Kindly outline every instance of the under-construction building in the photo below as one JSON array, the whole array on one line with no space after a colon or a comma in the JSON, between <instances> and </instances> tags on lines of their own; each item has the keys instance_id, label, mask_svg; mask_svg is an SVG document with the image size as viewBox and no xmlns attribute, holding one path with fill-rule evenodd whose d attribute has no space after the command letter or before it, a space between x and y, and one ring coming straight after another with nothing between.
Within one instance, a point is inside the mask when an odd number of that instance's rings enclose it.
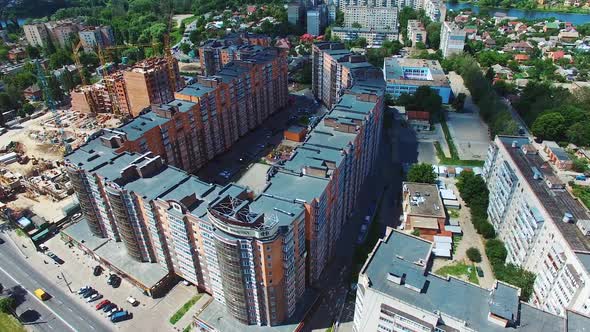
<instances>
[{"instance_id":1,"label":"under-construction building","mask_svg":"<svg viewBox=\"0 0 590 332\"><path fill-rule=\"evenodd\" d=\"M174 91L184 87L184 81L179 72L177 60L163 57L155 57L141 61L130 67L105 76L101 83L82 87L74 91L72 97L72 109L87 113L96 113L111 112L136 117L147 107L153 104L167 103L174 99Z\"/></svg>"}]
</instances>

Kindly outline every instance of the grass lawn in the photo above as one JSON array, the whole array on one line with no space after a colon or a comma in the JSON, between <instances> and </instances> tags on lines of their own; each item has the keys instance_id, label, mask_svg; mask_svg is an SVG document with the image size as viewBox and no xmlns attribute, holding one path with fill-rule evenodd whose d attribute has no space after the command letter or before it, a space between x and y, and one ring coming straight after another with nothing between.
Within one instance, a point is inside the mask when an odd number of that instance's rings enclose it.
<instances>
[{"instance_id":1,"label":"grass lawn","mask_svg":"<svg viewBox=\"0 0 590 332\"><path fill-rule=\"evenodd\" d=\"M445 266L437 270L435 273L441 276L454 275L452 276L460 277L467 276L468 280L473 283L479 285L475 264L471 266L471 271L468 270L470 266L462 262L459 262L454 265Z\"/></svg>"},{"instance_id":2,"label":"grass lawn","mask_svg":"<svg viewBox=\"0 0 590 332\"><path fill-rule=\"evenodd\" d=\"M199 294L193 297L182 306L177 312L173 314L169 321L170 321L171 324L176 324L190 309L200 298L203 295Z\"/></svg>"},{"instance_id":3,"label":"grass lawn","mask_svg":"<svg viewBox=\"0 0 590 332\"><path fill-rule=\"evenodd\" d=\"M190 324L186 326L183 330L183 332L190 332L192 328L192 324Z\"/></svg>"},{"instance_id":4,"label":"grass lawn","mask_svg":"<svg viewBox=\"0 0 590 332\"><path fill-rule=\"evenodd\" d=\"M435 147L437 156L439 160L440 164L452 166L467 166L474 167L478 166L481 167L484 165L484 161L478 160L462 160L458 159L450 158L445 155L439 142L434 142Z\"/></svg>"},{"instance_id":5,"label":"grass lawn","mask_svg":"<svg viewBox=\"0 0 590 332\"><path fill-rule=\"evenodd\" d=\"M16 228L15 232L17 236L22 237L27 235L20 229L20 228Z\"/></svg>"},{"instance_id":6,"label":"grass lawn","mask_svg":"<svg viewBox=\"0 0 590 332\"><path fill-rule=\"evenodd\" d=\"M455 218L453 219L459 218L460 215L459 210L453 209L448 209L449 214L451 218Z\"/></svg>"},{"instance_id":7,"label":"grass lawn","mask_svg":"<svg viewBox=\"0 0 590 332\"><path fill-rule=\"evenodd\" d=\"M452 237L453 241L452 248L452 254L455 255L460 242L462 239L462 235L453 235Z\"/></svg>"},{"instance_id":8,"label":"grass lawn","mask_svg":"<svg viewBox=\"0 0 590 332\"><path fill-rule=\"evenodd\" d=\"M573 184L572 187L573 195L581 200L586 207L590 209L590 188Z\"/></svg>"},{"instance_id":9,"label":"grass lawn","mask_svg":"<svg viewBox=\"0 0 590 332\"><path fill-rule=\"evenodd\" d=\"M0 313L0 331L21 332L26 332L25 328L23 327L17 319L10 315L4 313Z\"/></svg>"}]
</instances>

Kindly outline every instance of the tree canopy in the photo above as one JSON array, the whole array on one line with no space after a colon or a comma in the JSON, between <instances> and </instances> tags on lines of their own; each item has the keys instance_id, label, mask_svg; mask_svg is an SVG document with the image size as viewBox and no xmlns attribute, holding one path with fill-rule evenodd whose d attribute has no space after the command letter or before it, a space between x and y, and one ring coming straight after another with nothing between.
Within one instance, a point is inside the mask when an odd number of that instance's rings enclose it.
<instances>
[{"instance_id":1,"label":"tree canopy","mask_svg":"<svg viewBox=\"0 0 590 332\"><path fill-rule=\"evenodd\" d=\"M426 183L434 184L436 180L437 176L433 169L432 165L427 163L420 163L418 164L413 164L410 168L407 175L407 179L409 182Z\"/></svg>"}]
</instances>

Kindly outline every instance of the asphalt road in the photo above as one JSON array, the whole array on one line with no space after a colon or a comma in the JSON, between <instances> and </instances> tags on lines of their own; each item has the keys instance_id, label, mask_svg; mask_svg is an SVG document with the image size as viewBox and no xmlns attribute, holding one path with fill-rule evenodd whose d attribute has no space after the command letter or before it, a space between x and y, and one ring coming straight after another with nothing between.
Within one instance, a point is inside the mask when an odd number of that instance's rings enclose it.
<instances>
[{"instance_id":1,"label":"asphalt road","mask_svg":"<svg viewBox=\"0 0 590 332\"><path fill-rule=\"evenodd\" d=\"M6 242L0 245L0 281L5 287L5 291L13 286L20 285L22 290L21 301L16 311L19 315L30 309L23 318L28 318L36 330L45 331L109 331L113 330L112 326L107 325L107 321L101 321L87 313L80 300L72 297L64 292L68 291L54 284L44 277L43 272L35 270L9 240L3 235ZM43 303L34 296L33 291L38 288L42 288L53 297Z\"/></svg>"}]
</instances>

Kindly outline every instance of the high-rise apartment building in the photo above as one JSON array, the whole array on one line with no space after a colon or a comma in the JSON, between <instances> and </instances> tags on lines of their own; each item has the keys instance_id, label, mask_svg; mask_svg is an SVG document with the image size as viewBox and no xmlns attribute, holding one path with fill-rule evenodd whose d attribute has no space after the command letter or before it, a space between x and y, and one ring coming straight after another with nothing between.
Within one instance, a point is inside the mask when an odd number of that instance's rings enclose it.
<instances>
[{"instance_id":1,"label":"high-rise apartment building","mask_svg":"<svg viewBox=\"0 0 590 332\"><path fill-rule=\"evenodd\" d=\"M94 50L98 47L102 48L114 45L115 42L112 28L109 26L98 26L94 27L88 27L83 29L78 32L79 38L85 51L89 52Z\"/></svg>"},{"instance_id":2,"label":"high-rise apartment building","mask_svg":"<svg viewBox=\"0 0 590 332\"><path fill-rule=\"evenodd\" d=\"M103 77L103 81L90 87L82 87L74 92L79 97L73 105L74 109L78 109L84 112L87 110L92 113L112 112L132 117L136 117L146 108L152 104L166 103L174 99L174 91L184 87L184 80L179 73L177 59L169 59L162 57L156 57L141 61L128 68L123 69ZM90 98L87 92L84 98L78 93L91 91L93 96L108 96L108 98ZM168 62L172 61L172 71Z\"/></svg>"},{"instance_id":3,"label":"high-rise apartment building","mask_svg":"<svg viewBox=\"0 0 590 332\"><path fill-rule=\"evenodd\" d=\"M71 44L79 30L79 26L77 23L70 21L53 21L45 23L45 24L53 42L61 47L65 47L66 45Z\"/></svg>"},{"instance_id":4,"label":"high-rise apartment building","mask_svg":"<svg viewBox=\"0 0 590 332\"><path fill-rule=\"evenodd\" d=\"M441 30L440 49L444 57L447 57L454 54L458 54L463 53L465 43L466 33L464 29L460 27L454 22L448 22L444 21Z\"/></svg>"},{"instance_id":5,"label":"high-rise apartment building","mask_svg":"<svg viewBox=\"0 0 590 332\"><path fill-rule=\"evenodd\" d=\"M390 30L397 31L397 27L398 7L377 7L355 6L347 6L344 11L344 25L347 27L352 27L356 24L360 24L361 28L373 30Z\"/></svg>"},{"instance_id":6,"label":"high-rise apartment building","mask_svg":"<svg viewBox=\"0 0 590 332\"><path fill-rule=\"evenodd\" d=\"M406 7L410 7L415 10L423 9L425 0L340 0L338 6L340 10L344 12L347 7L353 6L374 7L378 7L397 8L400 10Z\"/></svg>"},{"instance_id":7,"label":"high-rise apartment building","mask_svg":"<svg viewBox=\"0 0 590 332\"><path fill-rule=\"evenodd\" d=\"M329 108L335 104L344 90L354 85L355 79L383 79L383 75L381 71L370 64L366 61L366 57L352 53L346 49L342 43L332 42L315 43L312 47L312 91L315 97L320 100Z\"/></svg>"},{"instance_id":8,"label":"high-rise apartment building","mask_svg":"<svg viewBox=\"0 0 590 332\"><path fill-rule=\"evenodd\" d=\"M302 2L303 1L295 1L288 4L287 10L288 22L293 25L297 26L301 24L302 24L305 19L305 7Z\"/></svg>"},{"instance_id":9,"label":"high-rise apartment building","mask_svg":"<svg viewBox=\"0 0 590 332\"><path fill-rule=\"evenodd\" d=\"M489 290L451 276L439 276L431 273L433 243L393 229L388 229L384 239L379 241L360 272L357 285L353 332L404 332L408 331L439 332L447 331L460 332L525 331L529 332L546 331L564 332L583 331L586 326L590 326L590 317L574 310L567 310L562 317L536 308L527 303L519 301L520 289L497 280Z\"/></svg>"},{"instance_id":10,"label":"high-rise apartment building","mask_svg":"<svg viewBox=\"0 0 590 332\"><path fill-rule=\"evenodd\" d=\"M45 47L50 37L45 24L41 23L34 23L32 24L27 24L23 26L24 33L28 43L32 46L37 47Z\"/></svg>"},{"instance_id":11,"label":"high-rise apartment building","mask_svg":"<svg viewBox=\"0 0 590 332\"><path fill-rule=\"evenodd\" d=\"M424 0L423 8L427 15L432 21L437 22L444 22L446 15L446 7L445 3L441 0Z\"/></svg>"},{"instance_id":12,"label":"high-rise apartment building","mask_svg":"<svg viewBox=\"0 0 590 332\"><path fill-rule=\"evenodd\" d=\"M228 63L234 60L238 60L242 59L242 55L246 56L257 49L252 46L269 47L271 40L268 36L250 33L242 33L240 34L232 34L219 39L208 40L206 43L199 47L199 58L202 74L208 76L216 74L219 71Z\"/></svg>"},{"instance_id":13,"label":"high-rise apartment building","mask_svg":"<svg viewBox=\"0 0 590 332\"><path fill-rule=\"evenodd\" d=\"M548 161L542 157L543 153L526 137L497 136L489 147L483 174L489 190L488 216L498 236L505 244L508 253L507 262L521 267L534 273L536 277L530 302L534 306L560 316L567 315L567 309L575 310L586 315L590 314L590 216L586 208L567 191L566 186L556 175Z\"/></svg>"},{"instance_id":14,"label":"high-rise apartment building","mask_svg":"<svg viewBox=\"0 0 590 332\"><path fill-rule=\"evenodd\" d=\"M407 27L407 38L411 41L412 47L416 47L417 43L427 44L427 32L423 24L418 20L408 20Z\"/></svg>"},{"instance_id":15,"label":"high-rise apartment building","mask_svg":"<svg viewBox=\"0 0 590 332\"><path fill-rule=\"evenodd\" d=\"M264 190L258 196L240 185L230 184L222 187L206 183L167 163L186 169L193 167L183 157L192 158L196 153L207 154L202 148L222 146L232 142L234 132L248 129L241 124L256 123L265 111L251 106L241 95L256 94L271 99L287 92L286 59L280 56L284 79L277 80L273 91L256 91L274 83L257 80L274 75L274 64L264 62L262 54L260 60L234 61L222 69L217 76L200 78L199 82L177 92L178 100L158 106L119 128L103 130L84 145L66 157L65 161L86 221L68 227L63 233L74 243L97 256L111 269L120 270L137 285L151 294L158 294L172 275L178 275L212 295L223 308L224 324L235 323L235 331L241 324L278 326L294 314L307 288L316 283L331 257L342 226L354 206L361 186L375 162L381 134L384 99L384 81L358 76L354 85L345 90L339 101L308 136L305 142L284 165L278 165L269 175ZM196 316L202 330L220 330L217 320L205 321Z\"/></svg>"},{"instance_id":16,"label":"high-rise apartment building","mask_svg":"<svg viewBox=\"0 0 590 332\"><path fill-rule=\"evenodd\" d=\"M328 19L328 10L327 6L322 4L307 10L307 17L306 21L307 27L307 33L316 36L322 35L327 25Z\"/></svg>"}]
</instances>

